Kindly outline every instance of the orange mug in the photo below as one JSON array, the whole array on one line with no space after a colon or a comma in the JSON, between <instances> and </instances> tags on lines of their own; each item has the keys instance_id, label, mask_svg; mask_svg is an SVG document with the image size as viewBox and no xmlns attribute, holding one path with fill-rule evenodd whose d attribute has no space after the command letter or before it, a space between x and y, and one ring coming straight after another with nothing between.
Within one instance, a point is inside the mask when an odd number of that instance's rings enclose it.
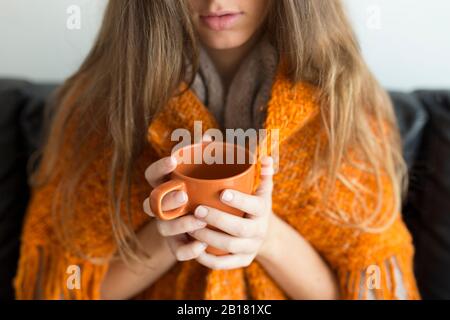
<instances>
[{"instance_id":1,"label":"orange mug","mask_svg":"<svg viewBox=\"0 0 450 320\"><path fill-rule=\"evenodd\" d=\"M238 216L243 216L244 212L226 205L220 199L221 192L225 189L233 189L250 195L253 191L255 176L255 159L253 155L248 149L235 144L219 142L205 142L187 146L174 152L173 156L177 159L178 166L170 175L171 180L160 185L153 190L150 196L151 211L161 220L172 220L187 214L192 214L199 205L205 205ZM184 206L168 211L162 211L162 200L169 193L174 191L185 191L188 196L188 201ZM213 247L207 247L206 252L217 255L225 255L229 253ZM219 230L216 228L209 226L210 229Z\"/></svg>"}]
</instances>

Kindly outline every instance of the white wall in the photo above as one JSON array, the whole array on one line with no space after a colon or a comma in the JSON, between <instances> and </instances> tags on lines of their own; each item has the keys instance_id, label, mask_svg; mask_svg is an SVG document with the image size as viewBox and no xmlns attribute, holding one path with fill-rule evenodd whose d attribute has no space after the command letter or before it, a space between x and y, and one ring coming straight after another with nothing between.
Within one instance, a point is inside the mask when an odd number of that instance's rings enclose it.
<instances>
[{"instance_id":1,"label":"white wall","mask_svg":"<svg viewBox=\"0 0 450 320\"><path fill-rule=\"evenodd\" d=\"M351 18L360 40L365 58L379 79L386 87L406 89L431 87L436 88L441 87L450 88L450 1L446 0L346 0ZM373 17L378 11L380 12L380 24L378 29Z\"/></svg>"},{"instance_id":2,"label":"white wall","mask_svg":"<svg viewBox=\"0 0 450 320\"><path fill-rule=\"evenodd\" d=\"M450 88L450 0L345 0L353 23L360 40L364 54L373 71L387 88L408 90L416 88ZM0 77L10 76L27 78L40 81L61 81L76 69L88 51L98 29L106 0L0 0ZM68 15L65 10L71 5L78 5L81 9L81 30L69 30L66 26Z\"/></svg>"},{"instance_id":3,"label":"white wall","mask_svg":"<svg viewBox=\"0 0 450 320\"><path fill-rule=\"evenodd\" d=\"M8 76L25 77L34 80L60 81L72 73L82 61L92 44L101 21L101 17L104 5L107 1L101 0L0 0L0 77ZM66 12L69 7L75 4L81 8L81 30L70 30L65 26L69 16Z\"/></svg>"}]
</instances>

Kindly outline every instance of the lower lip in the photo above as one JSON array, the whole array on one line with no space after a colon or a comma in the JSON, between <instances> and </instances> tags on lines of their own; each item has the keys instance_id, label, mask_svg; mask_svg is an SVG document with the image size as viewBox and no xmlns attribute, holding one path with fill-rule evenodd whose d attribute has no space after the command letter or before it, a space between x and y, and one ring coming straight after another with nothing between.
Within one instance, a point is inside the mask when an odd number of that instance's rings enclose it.
<instances>
[{"instance_id":1,"label":"lower lip","mask_svg":"<svg viewBox=\"0 0 450 320\"><path fill-rule=\"evenodd\" d=\"M220 16L201 16L201 21L209 28L215 31L221 31L229 29L233 27L242 15L241 13L236 13L238 14L231 14Z\"/></svg>"}]
</instances>

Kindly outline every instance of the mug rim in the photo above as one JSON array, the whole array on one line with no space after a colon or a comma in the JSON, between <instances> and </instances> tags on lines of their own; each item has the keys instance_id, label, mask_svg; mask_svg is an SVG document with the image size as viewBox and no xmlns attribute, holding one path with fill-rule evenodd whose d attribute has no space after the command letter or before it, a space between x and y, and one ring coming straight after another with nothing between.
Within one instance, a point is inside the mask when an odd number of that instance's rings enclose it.
<instances>
[{"instance_id":1,"label":"mug rim","mask_svg":"<svg viewBox=\"0 0 450 320\"><path fill-rule=\"evenodd\" d=\"M253 158L255 158L255 163L250 163L246 169L240 173L226 178L216 179L202 179L191 177L181 173L175 169L171 174L182 178L186 180L191 180L202 183L207 183L217 181L225 181L231 179L238 178L246 174L255 167L257 162L255 154L249 151L248 148L243 147L238 144L226 142L208 141L204 141L185 146L179 149L172 153L173 154L182 150L189 149L199 145L215 143L220 144L218 143L228 146L234 146L245 150L248 155L252 155L253 154ZM177 166L178 169L178 163Z\"/></svg>"}]
</instances>

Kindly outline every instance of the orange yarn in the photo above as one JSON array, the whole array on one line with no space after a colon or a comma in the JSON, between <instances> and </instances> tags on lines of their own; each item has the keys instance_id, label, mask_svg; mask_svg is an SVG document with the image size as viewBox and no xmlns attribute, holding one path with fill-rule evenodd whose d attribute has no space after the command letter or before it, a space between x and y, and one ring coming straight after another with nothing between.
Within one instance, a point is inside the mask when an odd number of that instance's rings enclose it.
<instances>
[{"instance_id":1,"label":"orange yarn","mask_svg":"<svg viewBox=\"0 0 450 320\"><path fill-rule=\"evenodd\" d=\"M319 107L315 100L315 88L307 83L292 84L279 69L275 79L268 107L265 129L280 129L279 173L274 176L273 211L294 228L313 245L336 273L343 299L365 298L368 294L364 281L365 272L370 265L378 266L380 271L380 286L374 293L378 299L394 299L398 280L394 275L394 263L401 273L403 286L409 299L419 298L412 268L413 248L410 235L399 215L395 222L385 231L378 233L366 233L354 228L341 226L325 215L320 214L321 210L358 212L362 210L355 200L355 195L345 185L338 183L329 202L323 207L319 202L319 191L302 188L302 182L311 168L314 151L321 133ZM18 299L32 299L38 290L37 277L40 269L41 275L40 293L44 299L98 299L100 285L108 265L100 260L96 263L79 257L57 240L50 211L53 197L57 195L57 179L42 188L33 190L32 196L23 231L21 253L15 284ZM287 299L286 295L256 261L248 267L232 270L210 270L193 261L178 263L168 272L136 298L145 299ZM181 95L173 98L151 123L148 130L148 140L151 145L138 159L131 192L131 209L136 230L150 220L142 210L142 202L149 194L150 188L144 177L145 168L158 158L169 154L173 145L170 141L170 134L176 128L186 128L192 132L194 121L202 121L204 130L218 126L212 115L191 91L187 90ZM115 253L115 245L108 213L107 185L109 156L107 152L91 164L78 188L80 200L76 205L72 231L75 236L72 244L90 257L109 257ZM344 163L343 172L349 178L356 178L369 189L376 191L375 179ZM78 265L81 269L81 289L67 290L67 268L71 265ZM389 196L389 188L387 183L382 191Z\"/></svg>"}]
</instances>

